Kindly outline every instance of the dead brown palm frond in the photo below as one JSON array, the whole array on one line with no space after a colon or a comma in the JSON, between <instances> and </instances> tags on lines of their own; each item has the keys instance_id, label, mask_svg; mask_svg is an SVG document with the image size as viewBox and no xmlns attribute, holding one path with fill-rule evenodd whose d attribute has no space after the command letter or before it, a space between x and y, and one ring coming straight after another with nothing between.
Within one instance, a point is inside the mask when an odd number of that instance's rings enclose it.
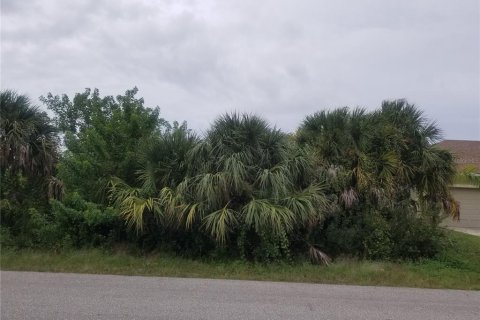
<instances>
[{"instance_id":1,"label":"dead brown palm frond","mask_svg":"<svg viewBox=\"0 0 480 320\"><path fill-rule=\"evenodd\" d=\"M443 206L444 211L454 220L460 220L460 206L459 202L454 199L453 196L449 195L448 197L442 200Z\"/></svg>"},{"instance_id":2,"label":"dead brown palm frond","mask_svg":"<svg viewBox=\"0 0 480 320\"><path fill-rule=\"evenodd\" d=\"M62 200L65 194L65 187L63 181L57 178L52 176L50 178L48 182L48 197L51 198L58 200Z\"/></svg>"},{"instance_id":3,"label":"dead brown palm frond","mask_svg":"<svg viewBox=\"0 0 480 320\"><path fill-rule=\"evenodd\" d=\"M310 245L309 251L309 255L310 261L314 264L318 264L328 266L331 262L331 258L325 253L318 248L318 246L312 245Z\"/></svg>"},{"instance_id":4,"label":"dead brown palm frond","mask_svg":"<svg viewBox=\"0 0 480 320\"><path fill-rule=\"evenodd\" d=\"M344 203L345 207L349 208L353 206L358 200L358 196L356 191L352 188L351 188L347 190L344 190L340 196L340 200Z\"/></svg>"}]
</instances>

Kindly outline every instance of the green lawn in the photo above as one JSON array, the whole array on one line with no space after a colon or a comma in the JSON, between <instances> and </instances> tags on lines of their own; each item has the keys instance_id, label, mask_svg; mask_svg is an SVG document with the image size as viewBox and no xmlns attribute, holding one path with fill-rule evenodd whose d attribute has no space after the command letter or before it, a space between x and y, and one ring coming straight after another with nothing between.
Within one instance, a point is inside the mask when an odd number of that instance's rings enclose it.
<instances>
[{"instance_id":1,"label":"green lawn","mask_svg":"<svg viewBox=\"0 0 480 320\"><path fill-rule=\"evenodd\" d=\"M450 246L438 258L414 263L373 262L369 261L339 260L328 267L316 266L307 262L290 264L255 264L236 261L192 260L159 253L143 257L131 255L124 252L107 252L97 249L71 251L59 253L27 250L16 251L5 249L1 251L0 265L2 270L64 272L108 274L211 278L303 282L345 284L398 286L411 287L465 289L480 290L480 237L453 232L449 232Z\"/></svg>"}]
</instances>

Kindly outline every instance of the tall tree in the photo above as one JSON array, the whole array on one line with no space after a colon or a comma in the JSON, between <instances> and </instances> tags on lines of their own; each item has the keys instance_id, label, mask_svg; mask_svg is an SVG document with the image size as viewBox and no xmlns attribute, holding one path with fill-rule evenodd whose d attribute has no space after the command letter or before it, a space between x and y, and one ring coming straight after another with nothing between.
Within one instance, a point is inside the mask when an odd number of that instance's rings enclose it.
<instances>
[{"instance_id":1,"label":"tall tree","mask_svg":"<svg viewBox=\"0 0 480 320\"><path fill-rule=\"evenodd\" d=\"M109 96L101 97L99 91L87 89L82 93L77 93L72 101L67 95L57 96L50 94L40 98L46 106L55 113L55 122L64 135L65 150L59 166L59 173L69 190L79 192L87 201L102 201L106 185L112 176L116 176L129 183L134 183L136 179L137 161L137 150L140 143L166 126L166 122L159 117L159 108L151 109L145 107L143 99L135 97L139 89L135 88L115 97Z\"/></svg>"},{"instance_id":2,"label":"tall tree","mask_svg":"<svg viewBox=\"0 0 480 320\"><path fill-rule=\"evenodd\" d=\"M1 106L0 113L0 151L2 170L7 170L14 174L19 173L31 176L50 176L54 170L58 154L57 145L58 141L56 128L52 124L46 113L39 110L37 106L32 106L30 101L26 95L19 95L15 92L10 90L5 90L0 93Z\"/></svg>"},{"instance_id":3,"label":"tall tree","mask_svg":"<svg viewBox=\"0 0 480 320\"><path fill-rule=\"evenodd\" d=\"M54 177L58 156L58 143L57 132L46 113L33 106L27 96L18 94L14 91L6 90L0 93L0 178L1 182L0 205L2 228L6 228L15 237L23 237L25 242L35 241L31 237L32 213L48 214L49 205L48 200L52 197L60 198L63 194L63 183Z\"/></svg>"}]
</instances>

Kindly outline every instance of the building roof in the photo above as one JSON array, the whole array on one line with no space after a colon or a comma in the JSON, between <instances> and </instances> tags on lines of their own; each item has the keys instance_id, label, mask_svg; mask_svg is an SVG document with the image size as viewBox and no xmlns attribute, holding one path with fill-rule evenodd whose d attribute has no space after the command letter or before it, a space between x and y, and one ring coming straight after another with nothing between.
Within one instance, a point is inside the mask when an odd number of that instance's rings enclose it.
<instances>
[{"instance_id":1,"label":"building roof","mask_svg":"<svg viewBox=\"0 0 480 320\"><path fill-rule=\"evenodd\" d=\"M468 167L472 167L476 168L476 171L480 173L480 141L456 140L444 140L436 145L437 147L448 150L454 155L458 170L464 169Z\"/></svg>"}]
</instances>

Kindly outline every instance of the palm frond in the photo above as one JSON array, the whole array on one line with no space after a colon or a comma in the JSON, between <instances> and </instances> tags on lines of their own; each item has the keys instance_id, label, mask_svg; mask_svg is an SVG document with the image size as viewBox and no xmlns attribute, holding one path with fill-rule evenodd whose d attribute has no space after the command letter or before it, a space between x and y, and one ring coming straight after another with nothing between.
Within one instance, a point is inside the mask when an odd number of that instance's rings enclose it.
<instances>
[{"instance_id":1,"label":"palm frond","mask_svg":"<svg viewBox=\"0 0 480 320\"><path fill-rule=\"evenodd\" d=\"M345 206L347 208L349 208L353 206L359 200L357 192L352 188L344 190L341 194L340 197L340 198L342 202Z\"/></svg>"},{"instance_id":2,"label":"palm frond","mask_svg":"<svg viewBox=\"0 0 480 320\"><path fill-rule=\"evenodd\" d=\"M310 245L309 249L309 253L310 261L315 264L320 264L328 266L331 262L331 258L317 247L318 246L312 245Z\"/></svg>"},{"instance_id":3,"label":"palm frond","mask_svg":"<svg viewBox=\"0 0 480 320\"><path fill-rule=\"evenodd\" d=\"M247 169L242 158L244 158L243 153L234 153L227 158L224 162L224 167L227 174L228 183L232 188L233 190L237 192L241 191L246 182L245 181L247 177Z\"/></svg>"},{"instance_id":4,"label":"palm frond","mask_svg":"<svg viewBox=\"0 0 480 320\"><path fill-rule=\"evenodd\" d=\"M327 198L324 192L324 187L319 185L312 185L298 193L294 194L282 199L280 203L294 213L298 221L304 223L314 224L319 221L326 212L329 206Z\"/></svg>"},{"instance_id":5,"label":"palm frond","mask_svg":"<svg viewBox=\"0 0 480 320\"><path fill-rule=\"evenodd\" d=\"M123 181L117 178L113 178L110 185L109 196L119 209L121 214L125 218L128 227L132 228L133 227L139 232L143 231L144 225L144 217L145 213L155 214L157 216L162 214L160 207L160 202L158 198L152 197L147 197L143 196L140 189L131 187Z\"/></svg>"},{"instance_id":6,"label":"palm frond","mask_svg":"<svg viewBox=\"0 0 480 320\"><path fill-rule=\"evenodd\" d=\"M250 226L254 227L257 232L260 232L264 229L270 229L276 234L280 234L292 230L296 222L294 213L286 207L272 203L265 199L253 199L243 207L242 212L245 218L245 223Z\"/></svg>"},{"instance_id":7,"label":"palm frond","mask_svg":"<svg viewBox=\"0 0 480 320\"><path fill-rule=\"evenodd\" d=\"M293 188L292 182L289 175L288 168L282 165L278 165L269 169L264 169L259 172L256 179L255 184L260 191L260 193L268 196L269 195L275 199L279 199L287 194L289 189Z\"/></svg>"},{"instance_id":8,"label":"palm frond","mask_svg":"<svg viewBox=\"0 0 480 320\"><path fill-rule=\"evenodd\" d=\"M65 186L62 180L59 179L55 177L51 177L48 181L48 194L49 198L55 199L58 200L62 200L65 195Z\"/></svg>"},{"instance_id":9,"label":"palm frond","mask_svg":"<svg viewBox=\"0 0 480 320\"><path fill-rule=\"evenodd\" d=\"M230 233L237 223L236 212L228 207L228 203L226 206L205 216L203 220L203 224L205 228L211 235L213 237L221 244L225 244L229 233Z\"/></svg>"},{"instance_id":10,"label":"palm frond","mask_svg":"<svg viewBox=\"0 0 480 320\"><path fill-rule=\"evenodd\" d=\"M228 199L228 186L226 174L223 172L218 172L216 173L207 173L200 176L198 182L196 190L197 198L201 201L203 201L207 203L209 207L218 207Z\"/></svg>"},{"instance_id":11,"label":"palm frond","mask_svg":"<svg viewBox=\"0 0 480 320\"><path fill-rule=\"evenodd\" d=\"M454 199L452 195L448 195L446 198L442 199L442 202L444 210L452 219L456 220L460 220L460 203Z\"/></svg>"}]
</instances>

